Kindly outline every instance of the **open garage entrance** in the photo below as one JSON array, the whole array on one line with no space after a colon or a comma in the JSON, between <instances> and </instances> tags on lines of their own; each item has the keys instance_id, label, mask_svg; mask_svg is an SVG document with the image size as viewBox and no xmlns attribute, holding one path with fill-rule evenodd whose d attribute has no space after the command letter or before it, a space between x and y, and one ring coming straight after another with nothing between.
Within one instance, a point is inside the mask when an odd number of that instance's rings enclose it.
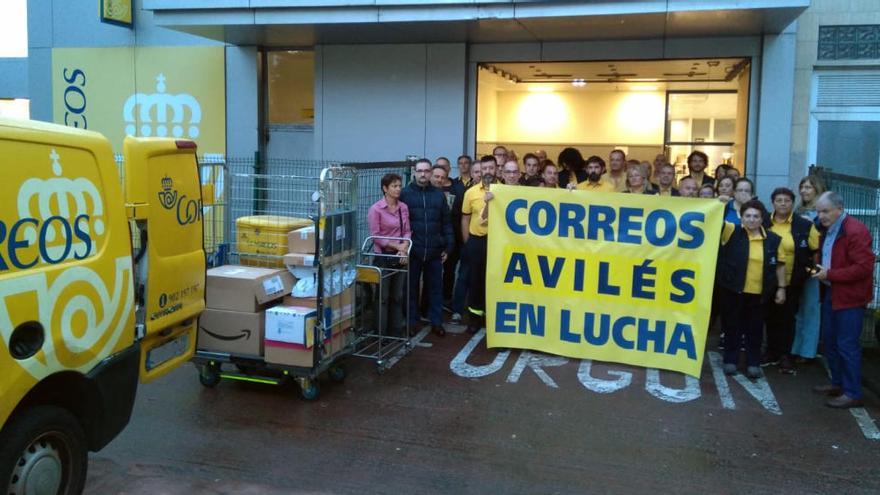
<instances>
[{"instance_id":1,"label":"open garage entrance","mask_svg":"<svg viewBox=\"0 0 880 495\"><path fill-rule=\"evenodd\" d=\"M686 174L686 158L692 150L701 150L710 157L709 174L720 164L730 164L745 174L748 120L750 73L750 58L718 58L630 61L480 63L478 73L476 155L490 154L495 145L504 145L521 157L526 153L544 149L553 161L564 147L576 147L584 156L597 155L606 159L614 148L624 149L629 159L652 162L657 154L664 152L680 177Z\"/></svg>"}]
</instances>

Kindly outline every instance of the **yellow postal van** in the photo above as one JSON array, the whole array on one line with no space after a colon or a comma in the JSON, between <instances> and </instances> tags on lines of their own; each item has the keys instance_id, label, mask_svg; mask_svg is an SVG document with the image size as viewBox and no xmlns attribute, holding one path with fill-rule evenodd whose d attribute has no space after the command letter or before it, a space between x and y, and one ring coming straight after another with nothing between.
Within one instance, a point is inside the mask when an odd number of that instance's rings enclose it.
<instances>
[{"instance_id":1,"label":"yellow postal van","mask_svg":"<svg viewBox=\"0 0 880 495\"><path fill-rule=\"evenodd\" d=\"M169 139L131 138L125 140L123 182L108 140L96 133L41 122L0 120L0 379L0 493L81 493L85 480L88 451L101 449L119 433L129 421L138 383L152 380L187 361L194 351L197 319L204 308L205 267L201 190L194 142Z\"/></svg>"}]
</instances>

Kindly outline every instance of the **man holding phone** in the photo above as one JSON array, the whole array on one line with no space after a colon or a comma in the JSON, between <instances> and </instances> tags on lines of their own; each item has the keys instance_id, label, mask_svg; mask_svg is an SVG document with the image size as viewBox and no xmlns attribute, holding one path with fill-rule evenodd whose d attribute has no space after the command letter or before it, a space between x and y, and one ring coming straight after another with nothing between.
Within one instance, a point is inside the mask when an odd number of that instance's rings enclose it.
<instances>
[{"instance_id":1,"label":"man holding phone","mask_svg":"<svg viewBox=\"0 0 880 495\"><path fill-rule=\"evenodd\" d=\"M846 214L841 196L837 192L829 191L822 194L815 203L819 222L825 230L820 241L820 264L813 269L812 277L822 282L821 293L821 331L825 354L831 376L831 384L813 387L814 392L832 397L826 403L829 407L838 408L859 407L863 406L861 386L861 350L859 341L862 330L865 308L873 298L873 271L875 259L872 249L872 237L866 226L855 218Z\"/></svg>"}]
</instances>

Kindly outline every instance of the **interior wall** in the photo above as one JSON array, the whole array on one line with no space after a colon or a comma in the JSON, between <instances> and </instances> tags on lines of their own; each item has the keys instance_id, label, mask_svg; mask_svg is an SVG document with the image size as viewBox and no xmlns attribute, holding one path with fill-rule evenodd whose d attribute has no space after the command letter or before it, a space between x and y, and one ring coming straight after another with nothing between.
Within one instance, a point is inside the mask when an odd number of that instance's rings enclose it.
<instances>
[{"instance_id":1,"label":"interior wall","mask_svg":"<svg viewBox=\"0 0 880 495\"><path fill-rule=\"evenodd\" d=\"M665 97L663 92L620 92L610 91L570 92L521 92L499 91L497 97L497 133L496 140L510 142L528 142L548 144L578 143L620 145L645 145L658 146L663 144ZM480 141L490 140L477 136Z\"/></svg>"},{"instance_id":2,"label":"interior wall","mask_svg":"<svg viewBox=\"0 0 880 495\"><path fill-rule=\"evenodd\" d=\"M502 141L495 142L478 142L476 156L490 155L494 147L498 145L504 146L509 150L515 151L520 160L526 153L544 150L547 154L548 159L556 162L559 154L565 147L574 147L581 153L584 158L594 155L601 157L607 162L611 151L616 148L623 149L627 154L627 158L652 162L656 155L663 152L663 146L659 144L655 145L619 146L608 144L592 144L575 142L563 144L529 143Z\"/></svg>"},{"instance_id":3,"label":"interior wall","mask_svg":"<svg viewBox=\"0 0 880 495\"><path fill-rule=\"evenodd\" d=\"M477 98L477 131L478 139L482 141L492 142L497 141L498 137L497 129L498 115L497 97L498 93L489 83L481 82L479 85L479 90Z\"/></svg>"}]
</instances>

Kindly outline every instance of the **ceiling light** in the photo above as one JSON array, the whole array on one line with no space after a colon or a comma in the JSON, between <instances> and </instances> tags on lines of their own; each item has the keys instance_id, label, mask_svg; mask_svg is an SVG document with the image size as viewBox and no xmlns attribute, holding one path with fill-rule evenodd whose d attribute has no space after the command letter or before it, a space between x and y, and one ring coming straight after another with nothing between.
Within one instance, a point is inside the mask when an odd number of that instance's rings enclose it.
<instances>
[{"instance_id":1,"label":"ceiling light","mask_svg":"<svg viewBox=\"0 0 880 495\"><path fill-rule=\"evenodd\" d=\"M577 78L579 79L575 79L571 82L572 86L577 87L583 87L587 84L585 80L581 78Z\"/></svg>"}]
</instances>

